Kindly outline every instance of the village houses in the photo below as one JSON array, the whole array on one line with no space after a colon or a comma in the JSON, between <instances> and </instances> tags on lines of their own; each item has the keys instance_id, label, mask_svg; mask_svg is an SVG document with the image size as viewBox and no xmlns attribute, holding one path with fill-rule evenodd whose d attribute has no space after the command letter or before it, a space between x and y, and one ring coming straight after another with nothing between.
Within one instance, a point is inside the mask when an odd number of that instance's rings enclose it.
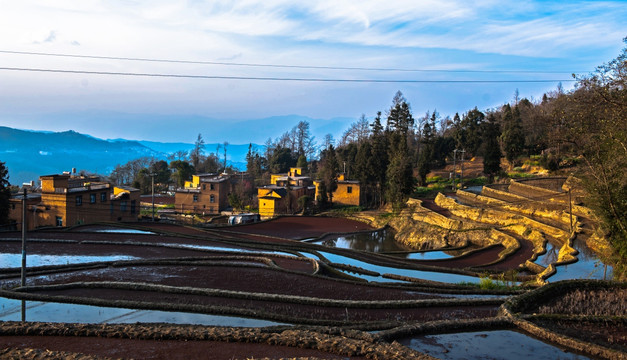
<instances>
[{"instance_id":1,"label":"village houses","mask_svg":"<svg viewBox=\"0 0 627 360\"><path fill-rule=\"evenodd\" d=\"M68 173L53 175L40 176L41 188L36 188L32 183L26 187L26 212L27 226L29 230L41 227L61 227L107 221L136 221L139 214L139 190L131 187L121 186L114 186L107 182L101 181L99 177L73 175ZM17 223L22 223L23 190L19 193L14 195L10 201L10 219Z\"/></svg>"},{"instance_id":2,"label":"village houses","mask_svg":"<svg viewBox=\"0 0 627 360\"><path fill-rule=\"evenodd\" d=\"M296 167L292 167L287 174L271 174L271 184L264 186L258 188L259 216L266 218L284 214L292 214L300 210L300 205L298 199L304 196L308 196L312 199L318 199L320 183L319 181L314 181L308 176L304 176L302 172L302 168ZM337 188L333 193L332 203L342 205L353 205L358 206L362 204L362 199L359 182L354 180L349 180L345 179L345 174L338 175Z\"/></svg>"}]
</instances>

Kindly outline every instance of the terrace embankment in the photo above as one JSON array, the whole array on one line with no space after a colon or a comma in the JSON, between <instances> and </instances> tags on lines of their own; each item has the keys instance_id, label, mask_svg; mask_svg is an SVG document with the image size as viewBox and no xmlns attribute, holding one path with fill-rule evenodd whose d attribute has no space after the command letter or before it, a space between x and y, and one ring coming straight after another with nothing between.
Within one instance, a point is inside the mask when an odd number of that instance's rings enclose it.
<instances>
[{"instance_id":1,"label":"terrace embankment","mask_svg":"<svg viewBox=\"0 0 627 360\"><path fill-rule=\"evenodd\" d=\"M539 284L555 272L555 266L577 261L577 252L572 245L576 237L589 244L591 248L606 259L612 248L594 226L595 221L591 210L581 205L583 194L574 178L556 177L541 178L518 180L505 184L484 187L481 194L459 190L450 197L439 193L434 201L410 199L399 214L392 216L366 212L356 215L378 227L388 225L395 229L397 241L417 249L438 249L462 246L469 244L480 246L499 245L503 247L497 259L488 263L473 265L500 270L516 269L536 274ZM555 263L542 265L535 263L536 259L547 251L547 243L560 250Z\"/></svg>"},{"instance_id":2,"label":"terrace embankment","mask_svg":"<svg viewBox=\"0 0 627 360\"><path fill-rule=\"evenodd\" d=\"M502 305L501 314L512 320L517 327L543 340L559 344L567 348L600 358L613 359L627 359L627 283L610 282L591 280L572 280L554 283L512 298Z\"/></svg>"}]
</instances>

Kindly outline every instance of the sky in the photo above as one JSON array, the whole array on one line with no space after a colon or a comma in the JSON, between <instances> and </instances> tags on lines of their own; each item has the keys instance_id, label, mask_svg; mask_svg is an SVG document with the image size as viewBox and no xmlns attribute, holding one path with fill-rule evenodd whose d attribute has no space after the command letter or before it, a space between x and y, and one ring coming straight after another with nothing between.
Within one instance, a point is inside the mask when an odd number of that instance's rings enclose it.
<instances>
[{"instance_id":1,"label":"sky","mask_svg":"<svg viewBox=\"0 0 627 360\"><path fill-rule=\"evenodd\" d=\"M435 110L443 117L465 112L473 108L491 109L512 101L514 94L537 100L546 92L556 89L560 81L565 89L572 88L572 73L585 74L616 57L624 46L622 39L627 36L627 1L394 0L308 0L226 0L222 1L180 0L46 0L0 0L0 125L26 129L55 131L72 130L102 138L119 138L173 142L193 142L200 132L207 142L258 143L280 135L282 121L286 132L295 124L288 115L305 116L320 133L327 129L338 139L342 130L363 114L369 119L389 108L394 94L400 89L411 106L415 118Z\"/></svg>"}]
</instances>

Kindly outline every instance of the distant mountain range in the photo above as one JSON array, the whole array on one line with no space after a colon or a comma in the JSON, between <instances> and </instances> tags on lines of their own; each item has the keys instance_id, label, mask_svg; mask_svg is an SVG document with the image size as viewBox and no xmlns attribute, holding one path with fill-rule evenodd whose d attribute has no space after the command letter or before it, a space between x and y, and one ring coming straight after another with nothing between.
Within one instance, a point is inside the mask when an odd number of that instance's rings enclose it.
<instances>
[{"instance_id":1,"label":"distant mountain range","mask_svg":"<svg viewBox=\"0 0 627 360\"><path fill-rule=\"evenodd\" d=\"M21 130L0 126L0 161L4 162L9 171L9 183L17 185L33 180L37 181L40 175L58 174L66 171L70 171L74 168L108 176L117 164L124 164L130 160L146 156L161 159L166 159L168 155L180 150L191 150L195 144L187 143L167 143L147 141L138 141L121 139L109 140L100 139L73 131L57 132ZM227 163L241 169L245 169L245 158L249 144L242 145L229 145L227 149ZM206 144L206 153L216 152L217 144Z\"/></svg>"}]
</instances>

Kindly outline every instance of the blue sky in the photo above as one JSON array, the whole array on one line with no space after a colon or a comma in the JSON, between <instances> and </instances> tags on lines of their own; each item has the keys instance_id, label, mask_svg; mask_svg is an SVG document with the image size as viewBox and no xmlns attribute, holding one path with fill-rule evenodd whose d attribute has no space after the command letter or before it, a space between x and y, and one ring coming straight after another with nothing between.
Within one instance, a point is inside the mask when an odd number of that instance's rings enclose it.
<instances>
[{"instance_id":1,"label":"blue sky","mask_svg":"<svg viewBox=\"0 0 627 360\"><path fill-rule=\"evenodd\" d=\"M622 40L627 34L627 1L436 1L399 0L319 1L270 0L261 1L97 0L14 1L0 0L0 67L135 73L254 77L405 80L563 80L563 87L570 88L571 73L586 73L615 57L624 45ZM193 142L199 132L209 141L258 142L281 134L264 132L264 125L239 127L237 132L214 132L214 121L236 122L292 114L310 117L323 132L326 123L355 120L363 113L369 118L388 108L395 92L400 89L411 104L415 118L435 109L444 117L476 107L483 110L510 102L517 88L521 97L536 98L557 87L557 83L388 83L312 82L138 77L0 70L0 125L54 131L71 129L98 137ZM315 69L136 61L15 54L6 51L234 63L415 70L405 71ZM294 125L286 120L285 131ZM331 133L339 127L329 127Z\"/></svg>"}]
</instances>

